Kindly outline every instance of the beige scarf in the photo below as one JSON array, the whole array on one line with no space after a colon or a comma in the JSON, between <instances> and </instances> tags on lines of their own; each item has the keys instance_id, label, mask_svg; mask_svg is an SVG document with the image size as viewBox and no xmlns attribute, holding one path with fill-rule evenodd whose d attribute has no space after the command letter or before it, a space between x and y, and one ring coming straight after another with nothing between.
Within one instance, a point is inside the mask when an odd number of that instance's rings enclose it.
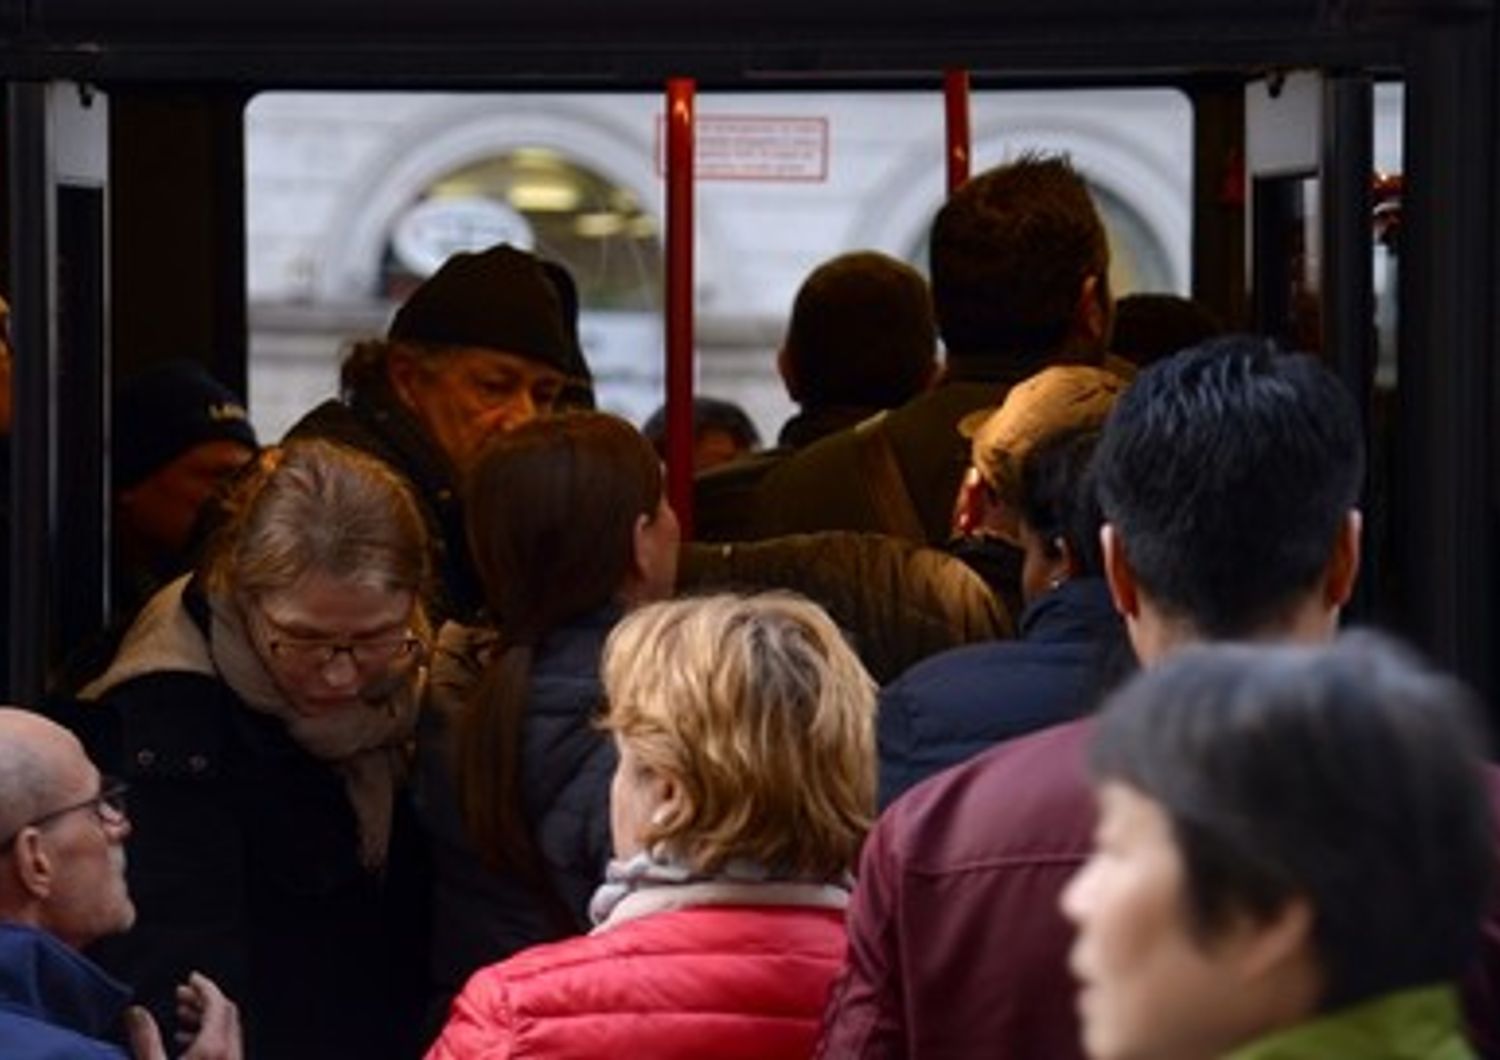
<instances>
[{"instance_id":1,"label":"beige scarf","mask_svg":"<svg viewBox=\"0 0 1500 1060\"><path fill-rule=\"evenodd\" d=\"M280 719L295 742L313 756L330 764L342 777L358 823L362 864L371 869L383 866L388 849L396 788L408 774L408 751L426 678L425 667L414 667L411 675L363 706L316 717L300 716L285 700L254 647L236 602L218 594L210 596L211 636L206 642L183 605L182 594L189 580L186 575L163 588L146 606L128 633L110 669L80 693L83 699L96 699L130 678L164 670L194 672L223 680L249 708Z\"/></svg>"}]
</instances>

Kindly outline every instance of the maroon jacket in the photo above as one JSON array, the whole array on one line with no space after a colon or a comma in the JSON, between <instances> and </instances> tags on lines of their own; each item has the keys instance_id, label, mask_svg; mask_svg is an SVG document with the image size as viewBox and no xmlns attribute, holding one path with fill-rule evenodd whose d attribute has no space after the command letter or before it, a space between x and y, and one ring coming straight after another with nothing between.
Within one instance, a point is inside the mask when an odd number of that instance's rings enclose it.
<instances>
[{"instance_id":1,"label":"maroon jacket","mask_svg":"<svg viewBox=\"0 0 1500 1060\"><path fill-rule=\"evenodd\" d=\"M1083 1060L1074 1005L1075 985L1065 965L1073 932L1058 910L1059 893L1089 853L1096 815L1085 764L1095 722L1085 718L998 746L915 787L884 812L865 846L848 922L850 941L846 965L835 984L817 1057L829 1058L949 1058L983 1056L1000 1060ZM1500 1056L1496 1005L1500 983L1500 902L1497 898L1484 927L1483 953L1464 985L1471 1030L1481 1056ZM1500 820L1500 771L1491 770L1492 800Z\"/></svg>"}]
</instances>

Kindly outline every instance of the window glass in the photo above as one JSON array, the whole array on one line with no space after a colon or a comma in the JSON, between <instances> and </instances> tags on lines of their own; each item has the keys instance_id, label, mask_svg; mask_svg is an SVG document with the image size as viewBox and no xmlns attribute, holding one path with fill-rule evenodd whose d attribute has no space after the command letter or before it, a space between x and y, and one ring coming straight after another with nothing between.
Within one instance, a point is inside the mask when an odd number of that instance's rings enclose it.
<instances>
[{"instance_id":1,"label":"window glass","mask_svg":"<svg viewBox=\"0 0 1500 1060\"><path fill-rule=\"evenodd\" d=\"M351 340L383 333L394 306L451 251L507 239L567 265L581 292L580 332L603 406L640 423L661 401L664 257L661 96L655 93L597 94L266 93L254 99L246 114L248 273L251 328L250 403L261 435L274 439L311 406L336 392L338 360ZM789 307L802 278L819 263L848 249L881 249L926 270L927 227L944 194L943 100L939 91L699 94L695 253L695 324L699 392L741 403L768 439L792 410L773 366ZM970 113L976 169L1034 150L1067 152L1090 182L1112 236L1114 291L1186 291L1190 279L1191 109L1176 91L975 92Z\"/></svg>"}]
</instances>

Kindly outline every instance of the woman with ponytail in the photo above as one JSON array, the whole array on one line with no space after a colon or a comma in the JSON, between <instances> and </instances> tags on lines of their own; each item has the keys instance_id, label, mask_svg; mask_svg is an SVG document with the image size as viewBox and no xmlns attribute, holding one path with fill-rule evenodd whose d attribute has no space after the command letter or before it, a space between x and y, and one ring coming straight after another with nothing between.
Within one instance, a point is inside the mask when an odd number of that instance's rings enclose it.
<instances>
[{"instance_id":1,"label":"woman with ponytail","mask_svg":"<svg viewBox=\"0 0 1500 1060\"><path fill-rule=\"evenodd\" d=\"M528 946L586 930L588 899L602 880L610 852L608 793L616 756L597 722L604 706L598 670L605 637L628 608L671 595L675 577L679 527L664 494L661 467L648 442L626 421L601 413L578 413L536 420L494 440L472 468L464 497L471 546L492 627L478 630L449 624L440 633L427 714L421 732L420 808L432 834L436 877L432 949L433 1031L446 1015L447 1004L473 971Z\"/></svg>"}]
</instances>

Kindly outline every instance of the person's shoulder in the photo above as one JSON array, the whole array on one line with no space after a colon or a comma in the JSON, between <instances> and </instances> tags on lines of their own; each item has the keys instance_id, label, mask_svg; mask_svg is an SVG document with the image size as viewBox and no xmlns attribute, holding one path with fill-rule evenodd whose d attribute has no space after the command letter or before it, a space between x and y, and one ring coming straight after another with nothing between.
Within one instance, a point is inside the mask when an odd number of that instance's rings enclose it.
<instances>
[{"instance_id":1,"label":"person's shoulder","mask_svg":"<svg viewBox=\"0 0 1500 1060\"><path fill-rule=\"evenodd\" d=\"M488 1004L503 1003L516 1016L540 1015L567 1008L574 1016L615 1011L653 996L662 999L662 1011L718 1008L727 1012L748 999L732 1000L737 988L724 984L758 982L767 968L780 969L778 990L791 989L788 979L809 976L820 984L831 978L844 956L846 941L843 910L829 908L711 904L653 913L596 933L532 948L474 977L465 993L477 993ZM720 969L720 973L706 978L706 969Z\"/></svg>"},{"instance_id":2,"label":"person's shoulder","mask_svg":"<svg viewBox=\"0 0 1500 1060\"><path fill-rule=\"evenodd\" d=\"M1070 643L1056 644L1026 640L994 640L958 646L920 660L888 685L882 693L882 704L893 703L905 711L942 718L967 715L976 712L997 722L1004 717L1063 720L1079 716L1083 709L1068 709L1075 700L1079 708L1085 707L1085 680L1091 649Z\"/></svg>"},{"instance_id":3,"label":"person's shoulder","mask_svg":"<svg viewBox=\"0 0 1500 1060\"><path fill-rule=\"evenodd\" d=\"M988 683L991 679L1006 680L1018 655L1024 654L1023 642L1011 640L995 640L952 648L922 660L911 667L887 687L886 694L921 698L934 693L942 693L956 684L967 685L974 682Z\"/></svg>"},{"instance_id":4,"label":"person's shoulder","mask_svg":"<svg viewBox=\"0 0 1500 1060\"><path fill-rule=\"evenodd\" d=\"M443 715L456 713L481 677L499 644L498 634L490 627L447 621L439 627L429 662L429 674L427 692L429 705Z\"/></svg>"},{"instance_id":5,"label":"person's shoulder","mask_svg":"<svg viewBox=\"0 0 1500 1060\"><path fill-rule=\"evenodd\" d=\"M341 436L363 431L352 409L340 398L330 398L313 407L286 431L285 440L313 438L341 441Z\"/></svg>"},{"instance_id":6,"label":"person's shoulder","mask_svg":"<svg viewBox=\"0 0 1500 1060\"><path fill-rule=\"evenodd\" d=\"M9 1060L129 1060L128 1055L109 1042L87 1037L73 1030L0 1006L0 1055Z\"/></svg>"},{"instance_id":7,"label":"person's shoulder","mask_svg":"<svg viewBox=\"0 0 1500 1060\"><path fill-rule=\"evenodd\" d=\"M359 408L340 398L331 398L314 407L292 426L285 434L286 441L315 439L340 444L375 457L402 471L401 448L390 435L388 424L381 426L387 415L371 413L379 407L378 402L365 400Z\"/></svg>"},{"instance_id":8,"label":"person's shoulder","mask_svg":"<svg viewBox=\"0 0 1500 1060\"><path fill-rule=\"evenodd\" d=\"M955 441L963 441L957 430L958 421L970 412L998 404L1004 398L1007 388L1003 383L963 379L944 382L914 397L888 414L887 422L892 433L899 435L912 428L928 430L939 423L953 427Z\"/></svg>"},{"instance_id":9,"label":"person's shoulder","mask_svg":"<svg viewBox=\"0 0 1500 1060\"><path fill-rule=\"evenodd\" d=\"M843 466L852 467L857 456L855 426L834 432L791 453L785 458L774 463L759 479L759 490L762 495L798 486L809 480L827 482L826 476L832 468Z\"/></svg>"},{"instance_id":10,"label":"person's shoulder","mask_svg":"<svg viewBox=\"0 0 1500 1060\"><path fill-rule=\"evenodd\" d=\"M693 485L695 529L699 541L741 541L754 532L756 492L766 476L792 456L794 451L786 448L776 448L747 455L729 463L703 471L695 476Z\"/></svg>"},{"instance_id":11,"label":"person's shoulder","mask_svg":"<svg viewBox=\"0 0 1500 1060\"><path fill-rule=\"evenodd\" d=\"M0 924L0 1056L10 1060L94 1060L104 1058L124 1060L124 1054L108 1043L87 1036L82 1032L106 1025L128 1001L129 992L82 955L42 930L18 924Z\"/></svg>"},{"instance_id":12,"label":"person's shoulder","mask_svg":"<svg viewBox=\"0 0 1500 1060\"><path fill-rule=\"evenodd\" d=\"M888 807L875 826L886 846L918 858L927 850L948 857L994 857L1006 852L1020 854L1065 849L1072 853L1081 841L1086 843L1094 821L1093 801L1086 771L1087 748L1096 724L1090 717L1058 725L1002 743L917 784Z\"/></svg>"},{"instance_id":13,"label":"person's shoulder","mask_svg":"<svg viewBox=\"0 0 1500 1060\"><path fill-rule=\"evenodd\" d=\"M831 907L787 905L703 904L641 917L595 936L608 946L607 953L616 957L661 954L715 954L748 957L760 952L782 956L800 952L811 960L820 956L842 957L844 942L843 912Z\"/></svg>"}]
</instances>

